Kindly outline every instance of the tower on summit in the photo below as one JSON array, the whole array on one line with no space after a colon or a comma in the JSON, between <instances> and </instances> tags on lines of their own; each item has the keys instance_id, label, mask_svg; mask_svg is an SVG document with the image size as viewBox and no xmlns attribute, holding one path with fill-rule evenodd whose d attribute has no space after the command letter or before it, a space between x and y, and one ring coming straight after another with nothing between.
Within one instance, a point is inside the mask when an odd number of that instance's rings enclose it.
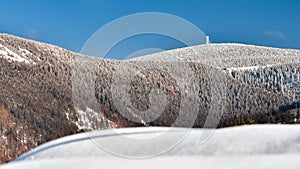
<instances>
[{"instance_id":1,"label":"tower on summit","mask_svg":"<svg viewBox=\"0 0 300 169\"><path fill-rule=\"evenodd\" d=\"M210 43L210 39L209 36L206 36L206 44L209 44Z\"/></svg>"}]
</instances>

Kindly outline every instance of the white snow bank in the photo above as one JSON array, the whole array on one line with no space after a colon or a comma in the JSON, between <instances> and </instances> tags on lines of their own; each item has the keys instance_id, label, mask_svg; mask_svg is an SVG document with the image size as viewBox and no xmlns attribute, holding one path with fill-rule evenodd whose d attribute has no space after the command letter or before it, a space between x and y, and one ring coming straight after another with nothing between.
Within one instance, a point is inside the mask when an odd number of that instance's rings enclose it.
<instances>
[{"instance_id":1,"label":"white snow bank","mask_svg":"<svg viewBox=\"0 0 300 169\"><path fill-rule=\"evenodd\" d=\"M43 145L25 154L15 161L7 165L3 166L3 168L49 168L93 168L99 167L108 168L132 168L140 166L144 168L217 168L298 168L300 164L299 158L300 156L300 126L294 125L289 126L283 125L256 125L222 129L215 130L194 129L190 130L184 129L172 129L171 133L169 128L134 128L111 130L99 131L74 135L53 141ZM156 155L149 159L139 160L125 159L107 152L106 146L113 146L120 154L146 154L150 151L162 150L163 155ZM168 145L173 144L172 140L178 136L183 138L182 142L180 141L171 149L165 152L164 150ZM200 136L205 132L210 132L214 134L205 142L200 143ZM154 139L144 147L138 144L139 139L142 143L143 139ZM131 139L133 144L124 142L124 138ZM163 139L155 139L163 137Z\"/></svg>"},{"instance_id":2,"label":"white snow bank","mask_svg":"<svg viewBox=\"0 0 300 169\"><path fill-rule=\"evenodd\" d=\"M114 158L84 157L80 158L60 159L51 159L32 161L17 162L2 166L1 169L97 169L101 168L108 169L158 169L156 168L163 169L220 169L277 169L298 169L300 164L299 160L300 156L298 155L270 155L266 156L225 156L211 157L213 156L205 157L206 156L199 157L193 156L171 157L167 157L155 158L144 160L132 160L121 158Z\"/></svg>"}]
</instances>

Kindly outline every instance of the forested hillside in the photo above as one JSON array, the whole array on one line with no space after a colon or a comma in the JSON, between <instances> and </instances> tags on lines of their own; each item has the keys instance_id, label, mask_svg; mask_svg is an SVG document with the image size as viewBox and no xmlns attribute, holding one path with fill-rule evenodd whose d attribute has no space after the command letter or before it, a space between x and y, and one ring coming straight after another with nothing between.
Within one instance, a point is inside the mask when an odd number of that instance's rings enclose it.
<instances>
[{"instance_id":1,"label":"forested hillside","mask_svg":"<svg viewBox=\"0 0 300 169\"><path fill-rule=\"evenodd\" d=\"M298 59L300 55L299 51L257 47L242 45L205 45L169 51L155 55L127 61L118 61L105 59L93 58L74 53L55 46L24 39L1 33L0 38L0 136L0 162L6 162L14 159L23 153L43 143L68 135L89 130L98 130L110 128L145 126L210 127L210 125L205 125L206 118L210 112L214 112L213 98L221 93L223 101L219 103L223 110L216 110L215 118L221 118L218 127L226 127L246 124L285 123L299 123L298 105L299 95L299 67L298 63L272 64L274 60L263 61L258 54L281 60L287 60L291 54L293 61ZM150 59L155 61L152 68L139 72L130 81L129 99L136 110L145 111L151 107L149 97L153 89L160 90L166 97L167 103L163 108L163 113L153 121L149 122L143 117L138 117L133 110L128 112L139 121L132 121L121 114L112 95L111 85L114 85L113 76L121 64L126 63L138 65L140 61L146 62ZM176 80L165 71L156 67L170 66L166 62L177 61L175 58L185 61L184 65L190 69L195 76L193 80L198 88L194 89L182 80L183 88L181 88ZM197 104L198 108L195 122L185 121L175 122L182 106L181 99L195 91L197 98L187 104L191 106L185 107L186 117L193 116L193 105ZM220 65L207 65L208 56L213 59L222 61ZM215 75L222 77L220 81L214 79ZM157 111L151 111L149 116L156 115ZM95 76L94 80L89 81L89 76ZM124 77L130 71L124 70ZM246 61L247 55L253 58ZM92 96L87 95L92 90ZM74 78L79 80L74 83ZM236 56L234 60L230 56ZM179 69L175 66L171 69ZM224 88L218 88L222 84ZM240 56L240 60L235 59Z\"/></svg>"}]
</instances>

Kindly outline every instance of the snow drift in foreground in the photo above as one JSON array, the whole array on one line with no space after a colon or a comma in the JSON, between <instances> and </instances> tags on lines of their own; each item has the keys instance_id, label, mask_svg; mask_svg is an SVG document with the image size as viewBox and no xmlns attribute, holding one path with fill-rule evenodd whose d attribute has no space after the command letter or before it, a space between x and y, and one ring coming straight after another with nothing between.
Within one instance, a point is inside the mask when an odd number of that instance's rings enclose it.
<instances>
[{"instance_id":1,"label":"snow drift in foreground","mask_svg":"<svg viewBox=\"0 0 300 169\"><path fill-rule=\"evenodd\" d=\"M177 128L138 128L120 129L92 132L79 134L59 139L43 145L25 154L14 161L1 167L1 169L48 168L148 168L251 168L299 168L300 163L299 159L300 155L300 126L295 125L291 126L281 125L256 125L222 129L215 130L193 129L190 130ZM148 158L136 160L128 158L124 158L109 153L105 146L110 146L121 155L137 154L146 155L150 151L163 150L170 145L170 141L178 136L183 137L182 141L180 141L174 147L162 154ZM149 144L146 148L136 143L136 139L141 141L151 139L154 146ZM205 132L213 134L204 142L200 143L200 136ZM123 138L134 140L131 145L126 143Z\"/></svg>"}]
</instances>

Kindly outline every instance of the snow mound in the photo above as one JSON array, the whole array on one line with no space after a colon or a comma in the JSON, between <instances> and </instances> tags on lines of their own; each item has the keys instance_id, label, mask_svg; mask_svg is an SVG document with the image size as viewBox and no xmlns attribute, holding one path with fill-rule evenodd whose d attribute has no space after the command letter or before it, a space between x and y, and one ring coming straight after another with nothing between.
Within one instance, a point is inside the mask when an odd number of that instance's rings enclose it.
<instances>
[{"instance_id":1,"label":"snow mound","mask_svg":"<svg viewBox=\"0 0 300 169\"><path fill-rule=\"evenodd\" d=\"M2 169L35 168L95 168L99 167L110 168L137 168L137 166L143 166L143 168L195 168L201 166L205 168L235 168L298 168L300 162L298 159L300 156L300 126L294 125L289 126L283 125L256 125L213 130L203 129L191 129L181 142L173 148L161 155L146 159L140 160L127 159L116 156L108 152L95 143L102 141L115 146L120 152L125 153L128 151L139 153L147 150L147 148L143 149L135 144L125 146L122 141L121 137L129 137L132 139L143 139L159 137L171 128L138 128L118 129L92 132L79 134L62 138L43 145L23 155L13 162L3 166ZM170 140L176 136L187 132L187 129L177 128L167 133L167 138L155 143L154 149L159 149L168 144ZM199 141L202 134L209 131L213 133L206 142Z\"/></svg>"}]
</instances>

